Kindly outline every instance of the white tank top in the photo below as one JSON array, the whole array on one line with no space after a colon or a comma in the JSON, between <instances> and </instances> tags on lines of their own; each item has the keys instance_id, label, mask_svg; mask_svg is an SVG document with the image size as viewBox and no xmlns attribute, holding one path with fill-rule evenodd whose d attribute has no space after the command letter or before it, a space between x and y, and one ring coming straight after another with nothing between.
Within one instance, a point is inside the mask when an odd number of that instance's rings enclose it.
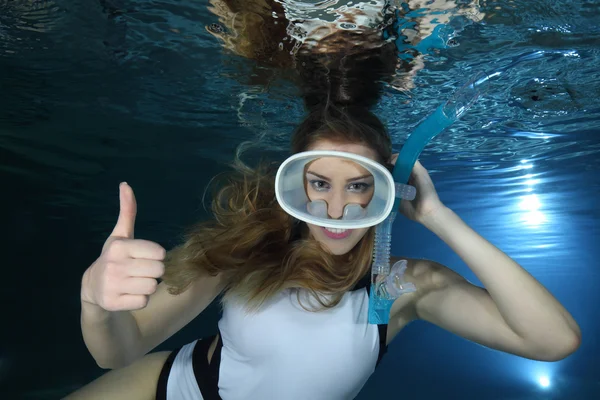
<instances>
[{"instance_id":1,"label":"white tank top","mask_svg":"<svg viewBox=\"0 0 600 400\"><path fill-rule=\"evenodd\" d=\"M219 328L223 343L219 373L219 395L226 400L258 399L320 400L354 399L375 369L380 351L380 336L378 326L368 324L368 293L365 287L345 294L337 306L328 310L314 312L303 309L297 299L296 291L289 290L282 292L257 313L248 314L241 305L229 304L225 306ZM302 299L304 305L311 304L305 295Z\"/></svg>"}]
</instances>

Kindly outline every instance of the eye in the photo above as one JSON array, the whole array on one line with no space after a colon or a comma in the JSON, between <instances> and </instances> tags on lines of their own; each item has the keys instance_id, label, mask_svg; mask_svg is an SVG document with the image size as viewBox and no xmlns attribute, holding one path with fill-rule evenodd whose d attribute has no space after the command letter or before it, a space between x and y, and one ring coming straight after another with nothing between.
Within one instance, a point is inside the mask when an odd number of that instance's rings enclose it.
<instances>
[{"instance_id":1,"label":"eye","mask_svg":"<svg viewBox=\"0 0 600 400\"><path fill-rule=\"evenodd\" d=\"M312 188L317 191L325 191L329 189L330 188L328 183L326 181L320 180L310 180L309 182Z\"/></svg>"},{"instance_id":2,"label":"eye","mask_svg":"<svg viewBox=\"0 0 600 400\"><path fill-rule=\"evenodd\" d=\"M348 189L354 192L360 193L364 193L368 191L372 186L373 185L368 183L362 182L357 182L349 184Z\"/></svg>"}]
</instances>

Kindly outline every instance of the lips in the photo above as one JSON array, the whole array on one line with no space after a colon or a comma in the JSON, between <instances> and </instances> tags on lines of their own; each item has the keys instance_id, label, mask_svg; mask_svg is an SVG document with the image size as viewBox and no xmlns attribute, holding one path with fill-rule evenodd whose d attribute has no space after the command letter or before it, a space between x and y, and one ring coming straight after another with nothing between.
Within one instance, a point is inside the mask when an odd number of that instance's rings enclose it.
<instances>
[{"instance_id":1,"label":"lips","mask_svg":"<svg viewBox=\"0 0 600 400\"><path fill-rule=\"evenodd\" d=\"M324 233L328 238L338 240L347 238L351 234L352 230L346 229L339 229L327 228L321 227L321 228Z\"/></svg>"}]
</instances>

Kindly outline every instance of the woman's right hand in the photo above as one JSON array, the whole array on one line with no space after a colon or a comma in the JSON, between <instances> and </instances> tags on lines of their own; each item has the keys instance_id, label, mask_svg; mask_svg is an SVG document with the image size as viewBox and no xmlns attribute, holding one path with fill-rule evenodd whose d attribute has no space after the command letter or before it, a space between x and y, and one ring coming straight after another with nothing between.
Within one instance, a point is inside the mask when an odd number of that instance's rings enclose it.
<instances>
[{"instance_id":1,"label":"woman's right hand","mask_svg":"<svg viewBox=\"0 0 600 400\"><path fill-rule=\"evenodd\" d=\"M106 311L123 311L140 309L146 307L149 296L155 292L158 284L156 280L164 274L164 260L166 252L164 248L153 242L134 238L134 228L137 208L134 194L132 188L126 183L120 183L120 212L116 226L104 245L100 256L85 272L82 279L81 296L81 301L97 305Z\"/></svg>"}]
</instances>

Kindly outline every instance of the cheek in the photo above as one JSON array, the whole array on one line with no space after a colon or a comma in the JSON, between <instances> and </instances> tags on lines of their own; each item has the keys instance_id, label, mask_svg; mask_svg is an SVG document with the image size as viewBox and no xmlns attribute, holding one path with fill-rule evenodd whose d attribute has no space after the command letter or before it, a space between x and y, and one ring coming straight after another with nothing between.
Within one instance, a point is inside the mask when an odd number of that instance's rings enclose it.
<instances>
[{"instance_id":1,"label":"cheek","mask_svg":"<svg viewBox=\"0 0 600 400\"><path fill-rule=\"evenodd\" d=\"M357 242L361 240L366 234L368 232L368 228L361 228L363 229L359 229L355 230L354 234Z\"/></svg>"},{"instance_id":2,"label":"cheek","mask_svg":"<svg viewBox=\"0 0 600 400\"><path fill-rule=\"evenodd\" d=\"M314 237L316 237L321 233L320 231L320 227L316 226L317 225L309 224L307 223L306 225L308 226L310 234Z\"/></svg>"}]
</instances>

